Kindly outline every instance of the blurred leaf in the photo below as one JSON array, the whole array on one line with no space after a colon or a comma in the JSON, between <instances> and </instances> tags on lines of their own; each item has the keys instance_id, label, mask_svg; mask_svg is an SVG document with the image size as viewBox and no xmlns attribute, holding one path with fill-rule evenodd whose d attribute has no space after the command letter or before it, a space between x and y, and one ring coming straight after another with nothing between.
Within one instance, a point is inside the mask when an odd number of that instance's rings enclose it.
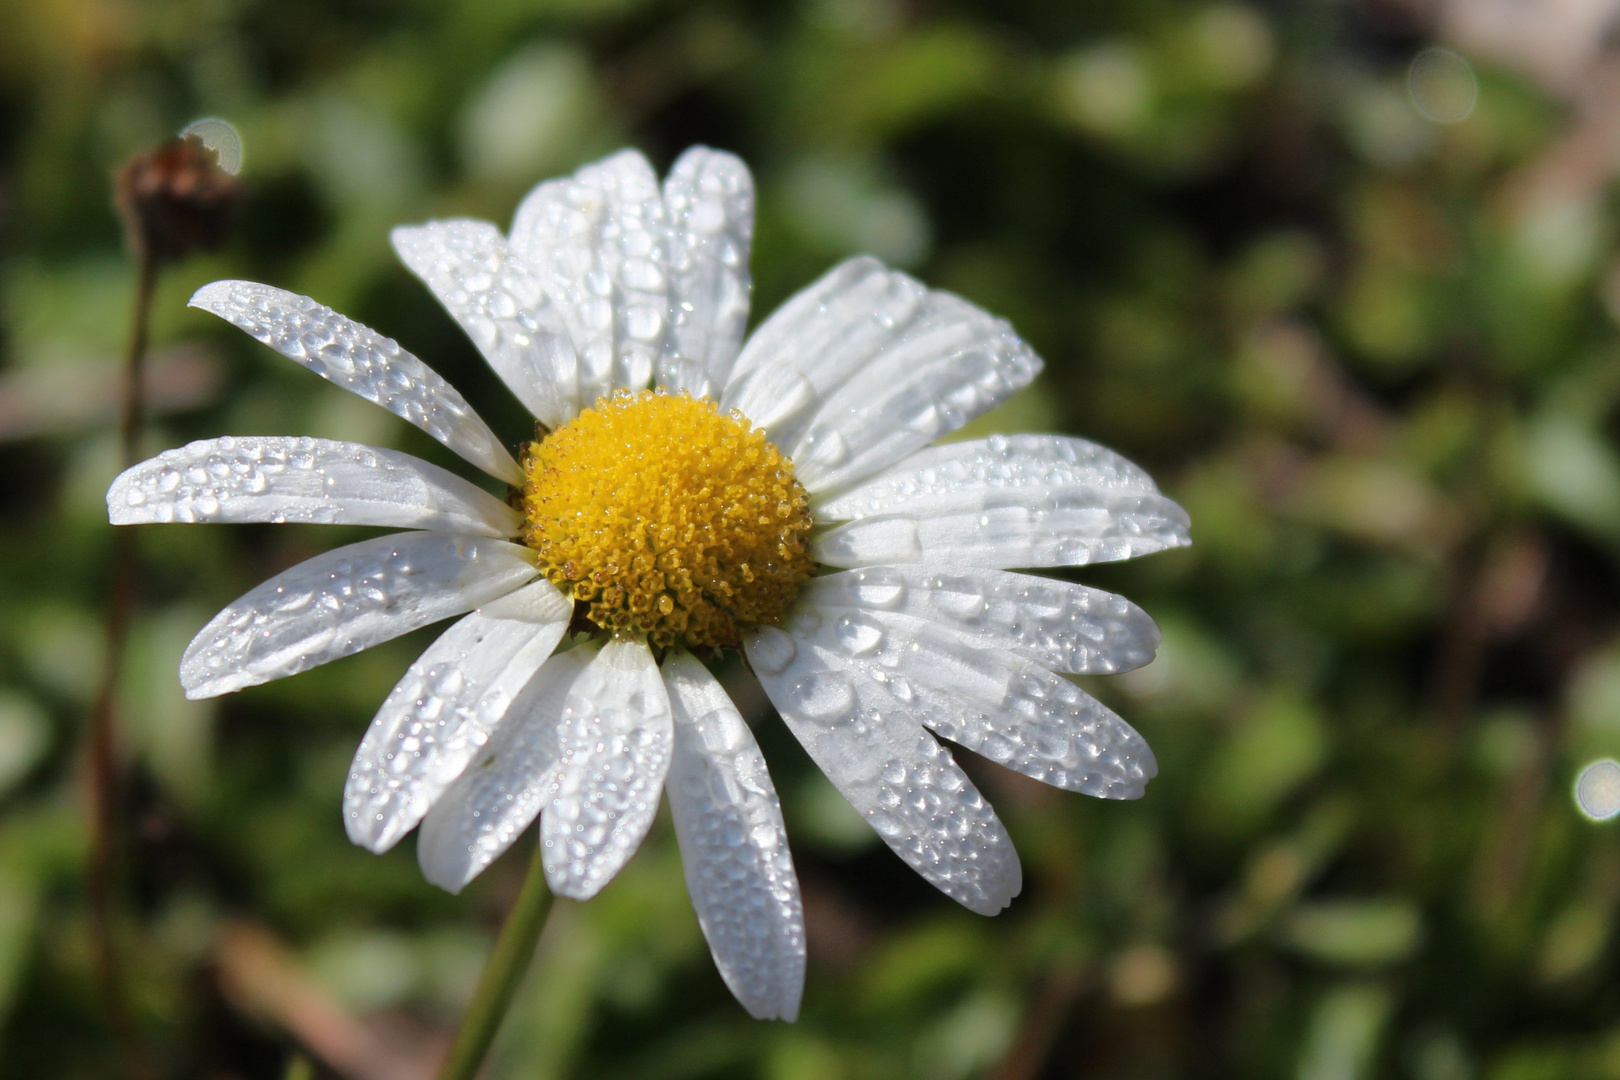
<instances>
[{"instance_id":1,"label":"blurred leaf","mask_svg":"<svg viewBox=\"0 0 1620 1080\"><path fill-rule=\"evenodd\" d=\"M494 72L466 105L461 138L462 158L474 176L523 184L569 165L575 146L599 120L600 106L589 59L581 49L569 43L540 41L524 46Z\"/></svg>"},{"instance_id":2,"label":"blurred leaf","mask_svg":"<svg viewBox=\"0 0 1620 1080\"><path fill-rule=\"evenodd\" d=\"M833 850L853 851L871 847L881 839L866 821L823 776L818 773L806 777L791 794L787 815L798 835Z\"/></svg>"},{"instance_id":3,"label":"blurred leaf","mask_svg":"<svg viewBox=\"0 0 1620 1080\"><path fill-rule=\"evenodd\" d=\"M1614 897L1607 892L1582 896L1562 911L1549 926L1538 965L1538 973L1545 982L1554 983L1570 980L1586 973L1600 960L1609 941L1614 914Z\"/></svg>"},{"instance_id":4,"label":"blurred leaf","mask_svg":"<svg viewBox=\"0 0 1620 1080\"><path fill-rule=\"evenodd\" d=\"M983 962L983 943L973 926L958 919L925 924L893 937L871 962L867 973L864 999L872 1008L890 1010L909 1004L914 1006L928 996L937 994L941 986L968 979Z\"/></svg>"},{"instance_id":5,"label":"blurred leaf","mask_svg":"<svg viewBox=\"0 0 1620 1080\"><path fill-rule=\"evenodd\" d=\"M1233 306L1250 317L1291 309L1306 300L1321 286L1326 269L1326 253L1316 237L1302 229L1259 235L1242 254L1231 269L1227 285Z\"/></svg>"},{"instance_id":6,"label":"blurred leaf","mask_svg":"<svg viewBox=\"0 0 1620 1080\"><path fill-rule=\"evenodd\" d=\"M1016 1002L1005 993L988 987L972 994L940 1016L919 1035L915 1057L920 1076L945 1080L958 1080L972 1075L998 1061L1005 1052L1016 1030L1018 1015Z\"/></svg>"},{"instance_id":7,"label":"blurred leaf","mask_svg":"<svg viewBox=\"0 0 1620 1080\"><path fill-rule=\"evenodd\" d=\"M841 1067L838 1055L826 1041L801 1032L793 1032L774 1039L765 1074L768 1080L839 1080L849 1073Z\"/></svg>"},{"instance_id":8,"label":"blurred leaf","mask_svg":"<svg viewBox=\"0 0 1620 1080\"><path fill-rule=\"evenodd\" d=\"M1183 617L1170 613L1161 615L1158 620L1163 639L1155 658L1150 664L1123 677L1120 683L1136 697L1162 701L1179 709L1190 711L1210 710L1228 701L1239 685L1240 672L1236 661L1206 629Z\"/></svg>"},{"instance_id":9,"label":"blurred leaf","mask_svg":"<svg viewBox=\"0 0 1620 1080\"><path fill-rule=\"evenodd\" d=\"M964 22L921 26L879 48L839 52L826 57L829 95L817 103L823 111L822 126L871 135L887 135L921 123L989 89L998 67L996 50L982 28Z\"/></svg>"},{"instance_id":10,"label":"blurred leaf","mask_svg":"<svg viewBox=\"0 0 1620 1080\"><path fill-rule=\"evenodd\" d=\"M1366 540L1417 547L1431 547L1450 531L1448 509L1439 493L1427 480L1403 462L1336 455L1322 459L1300 490L1297 504L1299 512L1315 521Z\"/></svg>"},{"instance_id":11,"label":"blurred leaf","mask_svg":"<svg viewBox=\"0 0 1620 1080\"><path fill-rule=\"evenodd\" d=\"M924 208L906 190L881 182L869 164L856 159L804 158L786 180L787 199L800 229L810 238L836 256L868 253L896 266L910 267L927 256L931 242L930 228Z\"/></svg>"},{"instance_id":12,"label":"blurred leaf","mask_svg":"<svg viewBox=\"0 0 1620 1080\"><path fill-rule=\"evenodd\" d=\"M1138 50L1130 42L1115 40L1088 45L1064 58L1055 71L1054 89L1058 107L1064 116L1086 131L1105 136L1126 136L1147 120L1152 111L1154 90L1151 74Z\"/></svg>"},{"instance_id":13,"label":"blurred leaf","mask_svg":"<svg viewBox=\"0 0 1620 1080\"><path fill-rule=\"evenodd\" d=\"M1288 692L1274 692L1252 703L1209 762L1204 785L1208 817L1207 828L1220 833L1241 832L1251 827L1314 774L1320 766L1329 748L1319 713L1313 705Z\"/></svg>"},{"instance_id":14,"label":"blurred leaf","mask_svg":"<svg viewBox=\"0 0 1620 1080\"><path fill-rule=\"evenodd\" d=\"M1349 984L1328 991L1317 1003L1308 1028L1297 1074L1300 1080L1354 1080L1375 1075L1373 1069L1380 1038L1392 1005L1388 991L1373 985Z\"/></svg>"},{"instance_id":15,"label":"blurred leaf","mask_svg":"<svg viewBox=\"0 0 1620 1080\"><path fill-rule=\"evenodd\" d=\"M346 1005L359 1012L369 1012L399 1004L416 989L424 974L420 957L410 941L399 934L373 930L348 930L332 934L312 947L305 957L313 973Z\"/></svg>"},{"instance_id":16,"label":"blurred leaf","mask_svg":"<svg viewBox=\"0 0 1620 1080\"><path fill-rule=\"evenodd\" d=\"M26 777L43 756L51 741L49 716L35 701L19 693L0 689L0 795L4 794Z\"/></svg>"},{"instance_id":17,"label":"blurred leaf","mask_svg":"<svg viewBox=\"0 0 1620 1080\"><path fill-rule=\"evenodd\" d=\"M8 865L0 875L0 1017L9 1017L15 1004L16 996L36 944L38 915L43 897L41 882L25 868Z\"/></svg>"},{"instance_id":18,"label":"blurred leaf","mask_svg":"<svg viewBox=\"0 0 1620 1080\"><path fill-rule=\"evenodd\" d=\"M1566 730L1571 755L1575 760L1584 762L1598 758L1620 756L1620 642L1611 642L1603 648L1594 650L1583 659L1570 682L1567 701L1569 723Z\"/></svg>"},{"instance_id":19,"label":"blurred leaf","mask_svg":"<svg viewBox=\"0 0 1620 1080\"><path fill-rule=\"evenodd\" d=\"M1186 48L1191 62L1189 74L1216 89L1231 90L1246 88L1261 79L1269 69L1275 56L1275 42L1271 26L1260 10L1246 3L1218 2L1194 13L1187 21Z\"/></svg>"},{"instance_id":20,"label":"blurred leaf","mask_svg":"<svg viewBox=\"0 0 1620 1080\"><path fill-rule=\"evenodd\" d=\"M95 617L86 611L56 602L48 602L21 613L19 624L13 625L14 646L21 655L30 675L43 687L67 699L81 704L90 702L100 677L102 634Z\"/></svg>"},{"instance_id":21,"label":"blurred leaf","mask_svg":"<svg viewBox=\"0 0 1620 1080\"><path fill-rule=\"evenodd\" d=\"M1421 941L1421 921L1417 909L1408 902L1398 900L1319 901L1299 905L1287 919L1282 929L1284 939L1303 954L1325 963L1356 967L1380 966L1407 958Z\"/></svg>"},{"instance_id":22,"label":"blurred leaf","mask_svg":"<svg viewBox=\"0 0 1620 1080\"><path fill-rule=\"evenodd\" d=\"M122 710L145 762L175 798L195 808L207 797L212 778L214 702L187 700L178 678L180 659L191 639L208 620L207 612L189 606L169 610L141 619L132 631L121 688Z\"/></svg>"},{"instance_id":23,"label":"blurred leaf","mask_svg":"<svg viewBox=\"0 0 1620 1080\"><path fill-rule=\"evenodd\" d=\"M1620 539L1620 459L1611 446L1586 427L1566 417L1554 414L1539 417L1525 433L1524 462L1533 491L1550 509L1605 538Z\"/></svg>"}]
</instances>

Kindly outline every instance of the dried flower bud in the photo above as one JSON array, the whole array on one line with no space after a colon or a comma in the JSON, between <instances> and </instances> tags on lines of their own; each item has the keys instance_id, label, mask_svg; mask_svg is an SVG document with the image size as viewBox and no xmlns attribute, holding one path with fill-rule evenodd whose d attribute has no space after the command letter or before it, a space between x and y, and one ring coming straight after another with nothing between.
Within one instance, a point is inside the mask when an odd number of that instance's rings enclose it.
<instances>
[{"instance_id":1,"label":"dried flower bud","mask_svg":"<svg viewBox=\"0 0 1620 1080\"><path fill-rule=\"evenodd\" d=\"M241 201L241 184L220 166L216 153L194 135L170 139L150 150L134 155L118 171L115 182L117 202L131 246L137 253L161 262L178 260L195 251L215 250L224 243Z\"/></svg>"}]
</instances>

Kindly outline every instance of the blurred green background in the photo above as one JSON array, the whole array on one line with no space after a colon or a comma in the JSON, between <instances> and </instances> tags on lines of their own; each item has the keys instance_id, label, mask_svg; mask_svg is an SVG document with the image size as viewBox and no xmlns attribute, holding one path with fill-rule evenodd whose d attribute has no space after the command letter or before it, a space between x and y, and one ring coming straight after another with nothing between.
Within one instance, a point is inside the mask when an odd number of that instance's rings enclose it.
<instances>
[{"instance_id":1,"label":"blurred green background","mask_svg":"<svg viewBox=\"0 0 1620 1080\"><path fill-rule=\"evenodd\" d=\"M1583 819L1569 793L1581 766L1620 751L1620 276L1614 174L1620 167L1620 54L1604 45L1620 4L1542 0L980 0L0 0L0 1077L116 1076L116 1052L98 1002L85 904L84 718L98 675L111 536L101 495L119 466L112 416L134 282L109 193L116 164L202 115L225 116L242 132L247 203L229 246L166 271L154 307L152 452L214 434L310 434L397 446L445 462L437 443L183 304L204 281L243 276L308 294L395 337L446 375L514 443L526 434L519 408L386 244L390 225L466 213L505 223L528 186L628 143L664 167L694 141L740 152L759 180L755 319L845 255L866 250L1011 319L1048 362L1041 381L974 429L1073 431L1146 464L1193 516L1195 547L1075 576L1142 602L1166 632L1159 660L1133 675L1086 681L1148 736L1162 769L1140 803L1103 804L967 760L1008 823L1027 868L1024 896L995 920L968 914L915 878L849 811L734 670L783 798L804 893L811 957L803 1017L795 1026L751 1021L725 992L696 929L667 817L618 880L590 904L560 904L487 1073L498 1078L1241 1078L1465 1080L1620 1078L1620 855L1615 828ZM526 843L456 898L421 881L410 840L382 858L348 844L337 811L347 762L369 718L427 634L213 703L185 703L173 673L183 645L213 611L277 569L363 533L309 527L143 528L139 615L123 688L128 785L119 925L137 1024L165 1077L282 1077L294 1047L314 1050L318 1075L370 1080L429 1076L525 867Z\"/></svg>"}]
</instances>

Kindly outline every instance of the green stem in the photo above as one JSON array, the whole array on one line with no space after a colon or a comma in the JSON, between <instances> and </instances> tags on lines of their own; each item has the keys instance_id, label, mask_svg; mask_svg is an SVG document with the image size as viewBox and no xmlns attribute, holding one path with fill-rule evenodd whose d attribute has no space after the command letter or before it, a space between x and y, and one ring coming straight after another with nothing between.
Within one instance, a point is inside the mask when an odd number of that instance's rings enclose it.
<instances>
[{"instance_id":1,"label":"green stem","mask_svg":"<svg viewBox=\"0 0 1620 1080\"><path fill-rule=\"evenodd\" d=\"M505 922L453 1045L441 1067L438 1080L473 1080L484 1060L530 962L552 904L552 895L546 885L541 853L537 848L521 891Z\"/></svg>"}]
</instances>

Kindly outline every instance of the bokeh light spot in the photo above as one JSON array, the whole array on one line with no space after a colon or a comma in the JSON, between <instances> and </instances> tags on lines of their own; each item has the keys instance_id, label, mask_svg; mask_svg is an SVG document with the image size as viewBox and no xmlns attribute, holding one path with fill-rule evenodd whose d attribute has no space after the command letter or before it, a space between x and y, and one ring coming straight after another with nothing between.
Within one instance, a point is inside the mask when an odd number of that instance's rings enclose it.
<instances>
[{"instance_id":1,"label":"bokeh light spot","mask_svg":"<svg viewBox=\"0 0 1620 1080\"><path fill-rule=\"evenodd\" d=\"M192 122L179 133L181 138L196 138L215 154L219 169L233 176L239 172L243 156L243 145L239 132L228 121L217 118L202 118Z\"/></svg>"},{"instance_id":2,"label":"bokeh light spot","mask_svg":"<svg viewBox=\"0 0 1620 1080\"><path fill-rule=\"evenodd\" d=\"M1574 796L1578 807L1585 815L1594 820L1607 820L1620 813L1620 763L1612 759L1603 759L1587 765L1578 776L1574 789Z\"/></svg>"},{"instance_id":3,"label":"bokeh light spot","mask_svg":"<svg viewBox=\"0 0 1620 1080\"><path fill-rule=\"evenodd\" d=\"M1478 100L1478 82L1471 65L1460 55L1445 48L1430 48L1422 51L1414 58L1408 70L1407 81L1408 96L1415 110L1425 118L1437 123L1455 123L1464 120L1473 112Z\"/></svg>"}]
</instances>

